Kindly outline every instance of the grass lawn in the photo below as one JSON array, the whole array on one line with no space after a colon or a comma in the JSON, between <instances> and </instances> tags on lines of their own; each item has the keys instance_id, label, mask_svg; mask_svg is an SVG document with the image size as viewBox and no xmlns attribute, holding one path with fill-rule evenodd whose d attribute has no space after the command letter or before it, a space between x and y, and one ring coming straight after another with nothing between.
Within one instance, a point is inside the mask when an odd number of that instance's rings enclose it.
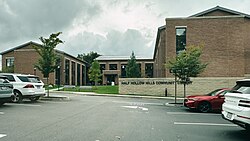
<instances>
[{"instance_id":1,"label":"grass lawn","mask_svg":"<svg viewBox=\"0 0 250 141\"><path fill-rule=\"evenodd\" d=\"M117 86L95 86L97 87L93 86L92 85L92 89L79 89L79 87L71 88L65 88L62 90L67 91L82 92L94 92L100 94L118 94L119 92L118 93L119 89L118 91L119 87Z\"/></svg>"}]
</instances>

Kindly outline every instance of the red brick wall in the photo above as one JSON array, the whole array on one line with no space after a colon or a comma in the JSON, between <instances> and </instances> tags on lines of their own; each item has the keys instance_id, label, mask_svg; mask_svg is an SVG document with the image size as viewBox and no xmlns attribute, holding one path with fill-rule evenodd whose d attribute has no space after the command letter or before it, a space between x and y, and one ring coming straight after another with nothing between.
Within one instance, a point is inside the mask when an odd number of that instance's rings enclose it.
<instances>
[{"instance_id":1,"label":"red brick wall","mask_svg":"<svg viewBox=\"0 0 250 141\"><path fill-rule=\"evenodd\" d=\"M154 77L156 78L161 77L165 77L166 75L165 63L166 59L166 47L164 46L166 46L165 42L166 44L165 30L163 30L159 32L160 36L160 37L156 52L156 54L154 62Z\"/></svg>"},{"instance_id":2,"label":"red brick wall","mask_svg":"<svg viewBox=\"0 0 250 141\"><path fill-rule=\"evenodd\" d=\"M203 62L209 63L205 71L200 76L213 77L233 77L235 76L240 77L244 76L245 72L245 57L247 56L245 50L245 46L250 46L245 43L250 41L246 38L248 37L250 28L246 29L246 24L248 25L250 23L243 18L209 18L196 18L174 19L166 19L166 26L167 24L166 33L166 43L167 61L171 58L175 57L175 41L175 26L187 26L187 45L194 45L203 44L204 46L202 58ZM173 75L168 74L169 77Z\"/></svg>"}]
</instances>

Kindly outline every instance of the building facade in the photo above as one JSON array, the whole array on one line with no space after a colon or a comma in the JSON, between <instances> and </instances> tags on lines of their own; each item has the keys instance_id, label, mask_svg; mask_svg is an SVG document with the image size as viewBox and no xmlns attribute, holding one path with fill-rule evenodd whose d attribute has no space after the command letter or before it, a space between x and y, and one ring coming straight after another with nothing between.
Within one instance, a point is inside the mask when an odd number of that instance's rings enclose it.
<instances>
[{"instance_id":1,"label":"building facade","mask_svg":"<svg viewBox=\"0 0 250 141\"><path fill-rule=\"evenodd\" d=\"M118 78L125 78L126 76L126 67L129 59L130 59L129 57L119 56L101 56L97 58L97 59L100 64L101 71L102 75L102 83L103 85L107 85L113 82L117 85L119 81L118 82ZM136 62L140 65L139 66L141 73L141 77L146 78L152 78L153 76L153 60L151 59L140 58L136 58Z\"/></svg>"},{"instance_id":2,"label":"building facade","mask_svg":"<svg viewBox=\"0 0 250 141\"><path fill-rule=\"evenodd\" d=\"M39 47L41 47L41 45L37 43L31 41L31 42L26 43L8 50L1 53L2 57L2 67L13 67L14 69L14 73L31 74L33 74L39 76L41 80L42 79L44 83L46 83L45 79L42 74L39 70L35 68L35 64L37 63L40 56L39 55L34 48L34 46ZM86 62L76 58L62 51L56 50L55 48L55 52L59 58L59 59L58 63L57 61L58 67L54 72L50 74L49 80L49 84L71 85L86 85L86 79L87 75L86 68L88 64Z\"/></svg>"},{"instance_id":3,"label":"building facade","mask_svg":"<svg viewBox=\"0 0 250 141\"><path fill-rule=\"evenodd\" d=\"M196 14L189 17L181 18L165 18L166 24L158 29L154 55L154 65L155 77L172 77L173 75L169 73L169 70L165 68L164 64L170 60L170 59L175 58L178 53L183 50L190 45L204 45L203 52L201 58L203 63L208 63L208 65L204 72L199 76L204 77L244 77L250 75L250 38L250 16L246 14L235 11L218 6Z\"/></svg>"}]
</instances>

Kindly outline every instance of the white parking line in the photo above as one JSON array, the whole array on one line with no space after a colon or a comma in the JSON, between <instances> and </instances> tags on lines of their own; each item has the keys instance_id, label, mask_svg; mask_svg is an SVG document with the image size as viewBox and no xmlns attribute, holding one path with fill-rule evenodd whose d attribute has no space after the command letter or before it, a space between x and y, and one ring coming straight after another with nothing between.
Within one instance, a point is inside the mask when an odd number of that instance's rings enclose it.
<instances>
[{"instance_id":1,"label":"white parking line","mask_svg":"<svg viewBox=\"0 0 250 141\"><path fill-rule=\"evenodd\" d=\"M4 134L0 134L0 138L2 138L8 135Z\"/></svg>"},{"instance_id":2,"label":"white parking line","mask_svg":"<svg viewBox=\"0 0 250 141\"><path fill-rule=\"evenodd\" d=\"M121 106L125 108L135 109L139 109L143 111L148 111L148 108L136 106Z\"/></svg>"},{"instance_id":3,"label":"white parking line","mask_svg":"<svg viewBox=\"0 0 250 141\"><path fill-rule=\"evenodd\" d=\"M150 105L161 106L165 104L161 103L149 103L137 102L133 102L119 101L111 101L114 103L129 104L132 105L140 105L138 106L145 105Z\"/></svg>"},{"instance_id":4,"label":"white parking line","mask_svg":"<svg viewBox=\"0 0 250 141\"><path fill-rule=\"evenodd\" d=\"M205 113L193 113L179 112L167 112L167 114L176 115L204 115L209 116L207 115L216 116L221 116L221 114Z\"/></svg>"},{"instance_id":5,"label":"white parking line","mask_svg":"<svg viewBox=\"0 0 250 141\"><path fill-rule=\"evenodd\" d=\"M226 124L212 123L192 123L178 122L174 122L175 125L196 125L211 126L226 126L233 127L237 127L237 125L233 124Z\"/></svg>"},{"instance_id":6,"label":"white parking line","mask_svg":"<svg viewBox=\"0 0 250 141\"><path fill-rule=\"evenodd\" d=\"M0 115L3 115L4 113L5 112L0 112Z\"/></svg>"},{"instance_id":7,"label":"white parking line","mask_svg":"<svg viewBox=\"0 0 250 141\"><path fill-rule=\"evenodd\" d=\"M18 104L12 103L8 103L5 105L16 106L21 106L34 107L40 107L42 105L29 104Z\"/></svg>"}]
</instances>

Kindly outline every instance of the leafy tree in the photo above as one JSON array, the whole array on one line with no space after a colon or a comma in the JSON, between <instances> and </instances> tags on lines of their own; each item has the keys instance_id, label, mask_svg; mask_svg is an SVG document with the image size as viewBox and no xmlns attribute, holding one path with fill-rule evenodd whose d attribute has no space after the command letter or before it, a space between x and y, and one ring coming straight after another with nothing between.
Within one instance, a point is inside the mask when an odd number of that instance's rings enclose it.
<instances>
[{"instance_id":1,"label":"leafy tree","mask_svg":"<svg viewBox=\"0 0 250 141\"><path fill-rule=\"evenodd\" d=\"M63 43L64 42L57 37L63 32L59 32L57 33L53 34L52 33L48 39L43 37L41 37L39 38L42 43L43 43L41 47L34 46L34 47L39 55L40 55L40 57L38 61L35 65L36 68L40 71L41 71L45 78L47 78L47 86L48 84L49 74L53 72L57 67L57 66L56 62L58 58L54 50L57 45L61 43ZM49 90L48 92L48 97L49 95Z\"/></svg>"},{"instance_id":2,"label":"leafy tree","mask_svg":"<svg viewBox=\"0 0 250 141\"><path fill-rule=\"evenodd\" d=\"M14 73L14 66L10 66L8 67L3 67L1 72L0 70L0 72L5 73Z\"/></svg>"},{"instance_id":3,"label":"leafy tree","mask_svg":"<svg viewBox=\"0 0 250 141\"><path fill-rule=\"evenodd\" d=\"M100 56L102 56L96 52L91 51L90 53L84 54L86 53L82 54L78 54L77 58L85 61L89 63L89 64L93 64L91 63L95 61L94 60Z\"/></svg>"},{"instance_id":4,"label":"leafy tree","mask_svg":"<svg viewBox=\"0 0 250 141\"><path fill-rule=\"evenodd\" d=\"M184 84L184 98L186 94L186 84L187 84L191 83L190 78L191 77L197 77L200 73L204 71L204 70L208 64L204 63L201 62L200 57L202 53L202 46L188 46L186 50L177 55L176 58L174 58L167 63L166 66L174 75L180 79L180 82Z\"/></svg>"},{"instance_id":5,"label":"leafy tree","mask_svg":"<svg viewBox=\"0 0 250 141\"><path fill-rule=\"evenodd\" d=\"M129 78L140 78L141 76L139 65L136 63L136 58L134 52L132 52L132 56L131 54L129 61L128 59L128 63L126 67L126 77Z\"/></svg>"},{"instance_id":6,"label":"leafy tree","mask_svg":"<svg viewBox=\"0 0 250 141\"><path fill-rule=\"evenodd\" d=\"M102 80L100 78L101 74L100 67L100 65L98 61L96 60L94 60L92 64L91 65L91 66L89 70L89 76L90 80L95 82L95 87L97 85L98 81Z\"/></svg>"}]
</instances>

